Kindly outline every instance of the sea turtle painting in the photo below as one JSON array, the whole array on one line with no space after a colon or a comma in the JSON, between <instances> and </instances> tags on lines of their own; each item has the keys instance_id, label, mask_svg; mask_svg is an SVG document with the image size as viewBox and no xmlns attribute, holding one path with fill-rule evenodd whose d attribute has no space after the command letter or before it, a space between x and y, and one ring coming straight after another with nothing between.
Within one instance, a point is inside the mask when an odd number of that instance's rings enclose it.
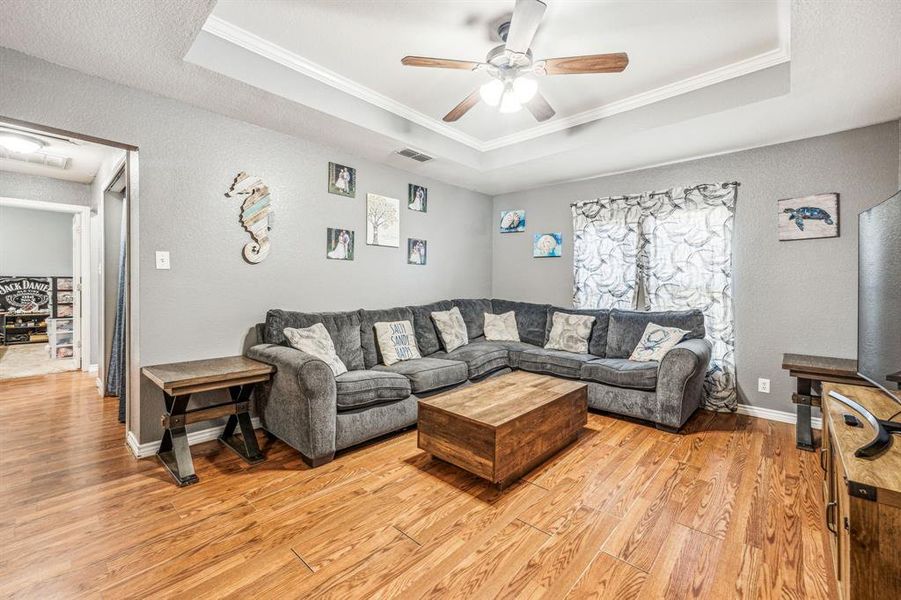
<instances>
[{"instance_id":1,"label":"sea turtle painting","mask_svg":"<svg viewBox=\"0 0 901 600\"><path fill-rule=\"evenodd\" d=\"M789 214L789 220L793 220L795 224L800 231L804 231L804 220L822 220L827 225L832 225L834 222L831 215L823 209L816 207L804 206L797 208L786 208L782 212Z\"/></svg>"}]
</instances>

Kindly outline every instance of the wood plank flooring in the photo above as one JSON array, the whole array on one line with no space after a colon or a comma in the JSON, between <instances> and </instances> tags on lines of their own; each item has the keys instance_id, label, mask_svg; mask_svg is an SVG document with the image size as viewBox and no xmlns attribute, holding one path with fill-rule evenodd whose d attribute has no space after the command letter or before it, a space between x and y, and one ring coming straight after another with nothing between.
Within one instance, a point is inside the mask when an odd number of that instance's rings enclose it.
<instances>
[{"instance_id":1,"label":"wood plank flooring","mask_svg":"<svg viewBox=\"0 0 901 600\"><path fill-rule=\"evenodd\" d=\"M641 424L594 414L577 442L502 492L450 465L426 459L411 430L342 454L333 462L311 471L290 447L258 437L268 460L251 468L215 441L192 448L200 484L178 489L154 459L135 460L124 444L124 428L116 422L116 400L99 400L90 375L71 373L0 382L0 596L18 598L247 598L776 598L836 598L822 511L817 454L795 450L792 426L741 416L698 412L681 435L668 434Z\"/></svg>"}]
</instances>

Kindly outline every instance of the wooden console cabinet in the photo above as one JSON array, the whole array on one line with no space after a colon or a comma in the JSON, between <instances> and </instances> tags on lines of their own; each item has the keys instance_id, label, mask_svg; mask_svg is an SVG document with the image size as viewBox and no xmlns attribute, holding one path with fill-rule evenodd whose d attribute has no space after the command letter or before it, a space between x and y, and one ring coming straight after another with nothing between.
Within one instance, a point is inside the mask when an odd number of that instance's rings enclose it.
<instances>
[{"instance_id":1,"label":"wooden console cabinet","mask_svg":"<svg viewBox=\"0 0 901 600\"><path fill-rule=\"evenodd\" d=\"M878 418L887 419L900 409L899 405L874 388L826 382L823 387L823 442L821 462L824 472L825 517L831 543L833 561L841 600L901 599L901 436L895 435L892 446L873 460L854 457L855 450L872 439L874 433L871 426L853 410L829 397L829 392L834 390L866 407ZM842 415L847 413L858 416L862 427L847 426Z\"/></svg>"}]
</instances>

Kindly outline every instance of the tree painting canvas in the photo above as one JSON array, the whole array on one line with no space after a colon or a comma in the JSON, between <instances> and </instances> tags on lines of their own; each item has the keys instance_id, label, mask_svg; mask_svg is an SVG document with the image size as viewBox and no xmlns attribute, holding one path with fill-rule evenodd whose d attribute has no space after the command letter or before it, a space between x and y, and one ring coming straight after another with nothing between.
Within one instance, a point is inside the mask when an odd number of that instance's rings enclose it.
<instances>
[{"instance_id":1,"label":"tree painting canvas","mask_svg":"<svg viewBox=\"0 0 901 600\"><path fill-rule=\"evenodd\" d=\"M779 241L835 237L839 237L839 195L835 193L829 193L795 198L778 200Z\"/></svg>"},{"instance_id":2,"label":"tree painting canvas","mask_svg":"<svg viewBox=\"0 0 901 600\"><path fill-rule=\"evenodd\" d=\"M366 243L369 245L395 247L399 247L399 200L375 194L369 193L367 197L366 234Z\"/></svg>"}]
</instances>

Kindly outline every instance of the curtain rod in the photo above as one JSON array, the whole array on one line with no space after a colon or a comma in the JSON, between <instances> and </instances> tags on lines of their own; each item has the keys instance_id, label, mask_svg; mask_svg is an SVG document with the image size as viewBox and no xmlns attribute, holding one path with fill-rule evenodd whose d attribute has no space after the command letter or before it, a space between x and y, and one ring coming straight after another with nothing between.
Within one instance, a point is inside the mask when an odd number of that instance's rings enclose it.
<instances>
[{"instance_id":1,"label":"curtain rod","mask_svg":"<svg viewBox=\"0 0 901 600\"><path fill-rule=\"evenodd\" d=\"M696 190L707 187L715 186L718 184L699 184L695 186L683 188L686 191ZM730 187L738 187L742 184L736 180L732 182L725 182L719 185L724 188ZM591 200L586 200L570 203L571 207L582 205L598 201L598 199L593 199ZM633 194L629 195L611 196L610 199L623 199L632 196L639 196L642 194ZM666 191L659 192L646 192L650 196L663 195L669 193Z\"/></svg>"}]
</instances>

